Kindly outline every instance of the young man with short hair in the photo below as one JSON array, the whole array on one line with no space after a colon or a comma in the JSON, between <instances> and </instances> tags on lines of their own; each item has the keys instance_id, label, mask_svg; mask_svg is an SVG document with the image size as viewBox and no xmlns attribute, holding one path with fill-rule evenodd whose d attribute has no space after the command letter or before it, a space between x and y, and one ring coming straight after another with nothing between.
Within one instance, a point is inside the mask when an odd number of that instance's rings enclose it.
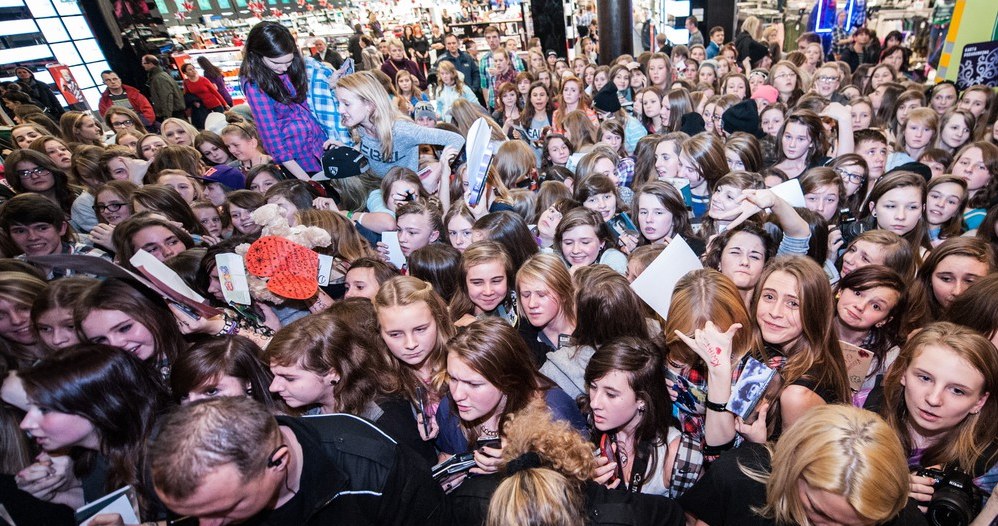
<instances>
[{"instance_id":1,"label":"young man with short hair","mask_svg":"<svg viewBox=\"0 0 998 526\"><path fill-rule=\"evenodd\" d=\"M880 131L873 129L854 130L854 152L862 157L867 164L868 172L866 195L868 196L874 185L884 175L889 149L887 140Z\"/></svg>"},{"instance_id":2,"label":"young man with short hair","mask_svg":"<svg viewBox=\"0 0 998 526\"><path fill-rule=\"evenodd\" d=\"M112 260L109 254L88 244L79 242L77 236L66 220L65 215L60 207L44 196L29 191L15 196L0 208L0 228L20 253L16 258L23 260L29 257L38 256L83 254ZM46 268L47 279L54 279L74 274L71 270L60 268ZM22 174L12 172L10 176L23 178Z\"/></svg>"},{"instance_id":3,"label":"young man with short hair","mask_svg":"<svg viewBox=\"0 0 998 526\"><path fill-rule=\"evenodd\" d=\"M498 27L490 25L484 29L485 38L490 51L486 52L479 60L479 68L481 84L481 89L488 108L494 108L495 104L495 91L499 86L492 83L496 73L495 71L494 56L501 53L506 55L512 68L517 72L524 71L524 66L521 60L512 53L508 52L502 43Z\"/></svg>"},{"instance_id":4,"label":"young man with short hair","mask_svg":"<svg viewBox=\"0 0 998 526\"><path fill-rule=\"evenodd\" d=\"M706 46L706 59L712 59L720 53L720 46L724 44L725 32L723 26L714 26L709 33L710 42Z\"/></svg>"}]
</instances>

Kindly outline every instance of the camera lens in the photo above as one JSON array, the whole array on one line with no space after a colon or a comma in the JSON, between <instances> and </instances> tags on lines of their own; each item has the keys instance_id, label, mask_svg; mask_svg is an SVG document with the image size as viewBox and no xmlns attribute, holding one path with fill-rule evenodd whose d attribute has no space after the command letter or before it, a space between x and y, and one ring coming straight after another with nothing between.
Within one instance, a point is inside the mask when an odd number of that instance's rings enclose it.
<instances>
[{"instance_id":1,"label":"camera lens","mask_svg":"<svg viewBox=\"0 0 998 526\"><path fill-rule=\"evenodd\" d=\"M937 488L929 507L928 516L930 524L937 526L967 526L974 517L974 505L971 495L952 487L946 486Z\"/></svg>"}]
</instances>

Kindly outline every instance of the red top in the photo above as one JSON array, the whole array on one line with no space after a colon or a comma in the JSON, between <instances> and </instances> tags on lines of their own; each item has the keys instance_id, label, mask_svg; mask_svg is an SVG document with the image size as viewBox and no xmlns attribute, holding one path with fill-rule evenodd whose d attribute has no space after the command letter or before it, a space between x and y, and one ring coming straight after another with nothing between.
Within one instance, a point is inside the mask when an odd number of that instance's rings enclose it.
<instances>
[{"instance_id":1,"label":"red top","mask_svg":"<svg viewBox=\"0 0 998 526\"><path fill-rule=\"evenodd\" d=\"M184 89L185 93L193 94L200 98L204 105L208 108L224 107L226 103L219 93L217 87L209 80L202 76L199 76L196 82L185 77L183 80Z\"/></svg>"}]
</instances>

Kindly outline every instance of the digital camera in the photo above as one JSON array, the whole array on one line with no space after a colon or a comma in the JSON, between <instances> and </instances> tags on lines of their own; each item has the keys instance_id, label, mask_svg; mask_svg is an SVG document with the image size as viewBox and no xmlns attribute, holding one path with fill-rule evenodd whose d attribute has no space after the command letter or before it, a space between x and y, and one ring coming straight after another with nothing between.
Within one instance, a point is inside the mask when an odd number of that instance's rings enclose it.
<instances>
[{"instance_id":1,"label":"digital camera","mask_svg":"<svg viewBox=\"0 0 998 526\"><path fill-rule=\"evenodd\" d=\"M917 471L915 475L934 478L934 493L928 507L926 517L930 525L941 526L967 526L980 511L981 496L973 481L971 476L955 468L944 470L925 468Z\"/></svg>"}]
</instances>

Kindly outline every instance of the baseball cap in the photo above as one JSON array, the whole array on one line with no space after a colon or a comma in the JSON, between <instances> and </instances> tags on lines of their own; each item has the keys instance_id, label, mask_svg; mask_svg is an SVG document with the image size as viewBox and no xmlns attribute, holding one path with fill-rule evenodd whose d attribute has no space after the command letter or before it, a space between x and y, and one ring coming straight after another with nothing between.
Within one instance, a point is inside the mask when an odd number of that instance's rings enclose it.
<instances>
[{"instance_id":1,"label":"baseball cap","mask_svg":"<svg viewBox=\"0 0 998 526\"><path fill-rule=\"evenodd\" d=\"M208 183L218 183L224 186L229 191L240 190L245 188L245 177L241 171L235 168L223 164L211 167L201 176L197 178Z\"/></svg>"},{"instance_id":2,"label":"baseball cap","mask_svg":"<svg viewBox=\"0 0 998 526\"><path fill-rule=\"evenodd\" d=\"M325 152L322 159L323 175L330 179L342 179L359 175L368 169L368 163L366 158L358 151L352 148L343 146L329 148Z\"/></svg>"}]
</instances>

